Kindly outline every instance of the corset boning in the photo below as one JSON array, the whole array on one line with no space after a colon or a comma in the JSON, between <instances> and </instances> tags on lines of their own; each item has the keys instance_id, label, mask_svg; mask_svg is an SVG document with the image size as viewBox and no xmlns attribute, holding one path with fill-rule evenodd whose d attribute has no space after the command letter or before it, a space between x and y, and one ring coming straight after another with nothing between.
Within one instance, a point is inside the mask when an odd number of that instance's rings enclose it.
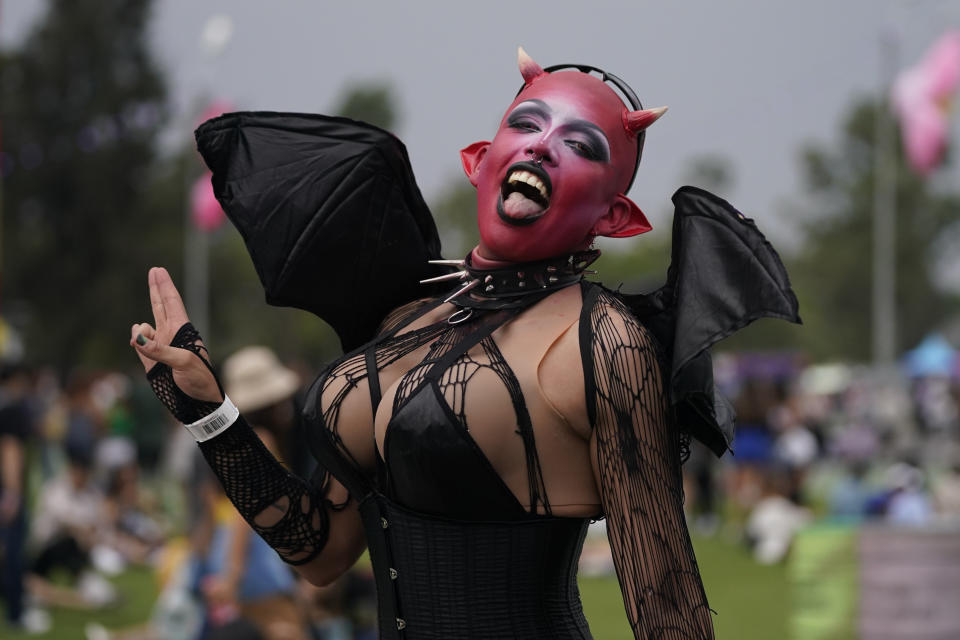
<instances>
[{"instance_id":1,"label":"corset boning","mask_svg":"<svg viewBox=\"0 0 960 640\"><path fill-rule=\"evenodd\" d=\"M578 561L588 521L574 518L533 518L510 522L471 522L452 520L412 512L378 494L371 494L360 504L378 589L381 639L428 640L587 640L592 638L583 614L576 578Z\"/></svg>"}]
</instances>

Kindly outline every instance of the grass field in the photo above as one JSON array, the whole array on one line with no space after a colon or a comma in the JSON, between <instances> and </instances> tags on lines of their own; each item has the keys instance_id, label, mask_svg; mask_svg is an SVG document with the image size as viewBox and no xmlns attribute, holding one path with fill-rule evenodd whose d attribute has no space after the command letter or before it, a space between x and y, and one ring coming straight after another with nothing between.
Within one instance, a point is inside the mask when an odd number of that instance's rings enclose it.
<instances>
[{"instance_id":1,"label":"grass field","mask_svg":"<svg viewBox=\"0 0 960 640\"><path fill-rule=\"evenodd\" d=\"M695 540L696 551L710 606L717 614L714 619L717 640L781 640L787 637L788 597L785 568L781 566L768 567L757 565L742 547L716 538ZM618 583L615 578L580 578L581 592L587 617L596 640L635 640L627 625Z\"/></svg>"},{"instance_id":2,"label":"grass field","mask_svg":"<svg viewBox=\"0 0 960 640\"><path fill-rule=\"evenodd\" d=\"M765 567L757 565L740 546L715 538L695 540L695 544L711 607L719 613L714 618L718 640L778 640L787 637L788 598L785 571L783 566ZM123 599L120 605L109 610L93 613L59 610L53 610L54 627L48 634L28 637L46 640L76 640L83 637L83 626L93 619L112 630L145 621L149 615L156 591L156 586L152 573L144 568L127 572L114 580ZM596 640L634 640L627 625L618 584L614 577L585 578L581 578L581 591L588 620ZM28 636L0 631L0 637L20 640Z\"/></svg>"}]
</instances>

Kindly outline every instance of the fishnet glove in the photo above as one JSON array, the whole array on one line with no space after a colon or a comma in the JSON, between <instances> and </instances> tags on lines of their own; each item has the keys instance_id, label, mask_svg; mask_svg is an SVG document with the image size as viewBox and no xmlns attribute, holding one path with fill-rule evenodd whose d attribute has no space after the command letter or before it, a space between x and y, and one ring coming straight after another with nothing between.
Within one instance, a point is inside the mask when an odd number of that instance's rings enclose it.
<instances>
[{"instance_id":1,"label":"fishnet glove","mask_svg":"<svg viewBox=\"0 0 960 640\"><path fill-rule=\"evenodd\" d=\"M250 525L278 554L287 564L298 565L309 562L322 550L327 541L330 525L329 502L319 489L315 489L283 467L267 449L261 440L241 416L233 426L209 441L200 443L201 452L223 485L226 494L238 511Z\"/></svg>"},{"instance_id":2,"label":"fishnet glove","mask_svg":"<svg viewBox=\"0 0 960 640\"><path fill-rule=\"evenodd\" d=\"M185 424L190 424L212 413L219 407L221 403L198 400L187 395L176 385L171 367L165 363L157 362L146 374L147 379L157 397L176 419ZM208 360L207 348L202 344L200 335L190 322L181 326L171 341L170 346L188 350L194 353L213 374L222 395L223 388Z\"/></svg>"},{"instance_id":3,"label":"fishnet glove","mask_svg":"<svg viewBox=\"0 0 960 640\"><path fill-rule=\"evenodd\" d=\"M329 515L326 509L327 501L313 491L305 481L295 476L281 466L241 415L231 427L213 438L199 444L202 453L223 486L225 493L240 514L261 537L289 564L303 564L315 557L325 545L329 530ZM172 367L158 361L147 374L147 378L160 401L179 420L185 424L193 423L215 411L221 403L198 400L183 392L175 383ZM213 374L222 395L222 385L209 363L207 350L203 345L198 331L188 322L181 326L170 342L170 346L191 351Z\"/></svg>"}]
</instances>

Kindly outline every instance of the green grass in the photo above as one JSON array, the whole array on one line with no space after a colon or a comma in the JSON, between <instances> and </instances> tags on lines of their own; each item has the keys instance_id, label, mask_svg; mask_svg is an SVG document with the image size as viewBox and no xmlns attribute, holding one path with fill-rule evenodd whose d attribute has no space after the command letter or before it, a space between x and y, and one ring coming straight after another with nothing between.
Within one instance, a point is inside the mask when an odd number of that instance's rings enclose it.
<instances>
[{"instance_id":1,"label":"green grass","mask_svg":"<svg viewBox=\"0 0 960 640\"><path fill-rule=\"evenodd\" d=\"M88 622L95 621L110 629L119 629L144 622L149 618L157 593L156 581L152 570L148 568L131 568L112 580L120 596L119 603L101 611L81 611L58 608L50 609L53 625L49 632L41 635L28 635L11 631L0 627L0 638L8 639L69 640L83 639L83 629Z\"/></svg>"},{"instance_id":2,"label":"green grass","mask_svg":"<svg viewBox=\"0 0 960 640\"><path fill-rule=\"evenodd\" d=\"M741 546L716 537L695 540L695 547L710 606L718 615L713 616L717 640L766 640L786 638L789 609L786 571L784 566L762 566L757 564ZM580 581L582 597L587 618L596 640L634 640L628 626L618 584L615 577L591 578L582 577Z\"/></svg>"},{"instance_id":3,"label":"green grass","mask_svg":"<svg viewBox=\"0 0 960 640\"><path fill-rule=\"evenodd\" d=\"M711 607L719 614L713 617L718 640L768 640L787 638L788 597L786 572L783 566L768 567L757 565L741 546L716 538L694 540L697 555ZM123 598L119 606L100 612L82 612L57 609L52 610L54 626L48 634L29 637L47 640L74 640L81 638L84 625L93 619L112 630L147 621L156 595L156 585L152 572L147 569L131 569L114 580ZM596 640L634 640L625 618L623 603L616 577L581 577L581 592L587 617ZM21 640L29 636L0 631L0 637Z\"/></svg>"}]
</instances>

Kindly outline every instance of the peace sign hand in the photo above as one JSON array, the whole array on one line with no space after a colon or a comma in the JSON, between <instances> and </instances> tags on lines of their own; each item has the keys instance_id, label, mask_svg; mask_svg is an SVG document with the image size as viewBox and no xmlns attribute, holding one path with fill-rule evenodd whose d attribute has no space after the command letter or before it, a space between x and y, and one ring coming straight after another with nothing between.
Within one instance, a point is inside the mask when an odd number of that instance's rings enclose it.
<instances>
[{"instance_id":1,"label":"peace sign hand","mask_svg":"<svg viewBox=\"0 0 960 640\"><path fill-rule=\"evenodd\" d=\"M222 388L211 367L206 350L199 335L190 323L181 298L167 271L162 268L152 268L148 275L151 302L156 328L146 323L134 324L131 330L130 345L134 347L147 373L147 377L157 396L176 418L185 423L191 423L213 412L222 402L224 397Z\"/></svg>"}]
</instances>

